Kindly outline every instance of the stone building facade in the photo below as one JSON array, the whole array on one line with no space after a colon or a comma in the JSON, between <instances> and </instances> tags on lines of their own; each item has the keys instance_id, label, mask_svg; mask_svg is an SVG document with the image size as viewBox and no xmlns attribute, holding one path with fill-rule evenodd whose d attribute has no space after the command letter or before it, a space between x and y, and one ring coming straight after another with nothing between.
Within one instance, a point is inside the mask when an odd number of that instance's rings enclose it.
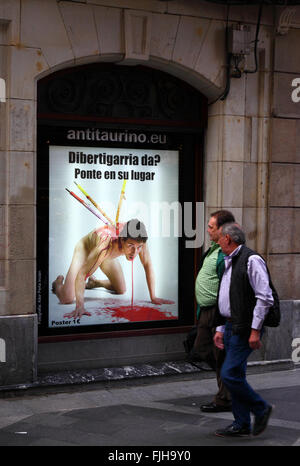
<instances>
[{"instance_id":1,"label":"stone building facade","mask_svg":"<svg viewBox=\"0 0 300 466\"><path fill-rule=\"evenodd\" d=\"M293 339L300 336L299 299L300 253L297 241L300 225L300 143L299 134L300 102L292 100L292 81L300 76L300 57L298 50L300 35L300 5L285 6L265 5L262 10L257 48L258 68L256 72L247 72L255 69L253 43L257 26L259 4L227 6L223 3L193 0L84 0L80 1L38 0L0 0L0 76L5 82L5 98L0 101L0 332L2 353L0 382L1 386L35 382L37 371L58 370L70 367L96 367L182 357L182 334L135 336L126 338L62 341L38 343L36 308L36 182L37 82L58 70L91 63L114 63L133 66L140 64L168 73L191 85L208 98L208 120L206 128L203 171L205 212L207 219L210 212L220 208L230 209L246 230L248 245L266 257L282 303L283 323L279 330L270 331L260 359L269 360L290 359ZM240 74L230 79L230 91L224 100L217 99L224 93L227 84L226 24L237 27L246 26L252 50L240 62Z\"/></svg>"}]
</instances>

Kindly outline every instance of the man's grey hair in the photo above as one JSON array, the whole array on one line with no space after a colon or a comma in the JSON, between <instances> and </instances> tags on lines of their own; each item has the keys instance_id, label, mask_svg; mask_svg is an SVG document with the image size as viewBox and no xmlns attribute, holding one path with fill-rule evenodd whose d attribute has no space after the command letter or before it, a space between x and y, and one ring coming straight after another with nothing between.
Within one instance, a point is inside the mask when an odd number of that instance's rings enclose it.
<instances>
[{"instance_id":1,"label":"man's grey hair","mask_svg":"<svg viewBox=\"0 0 300 466\"><path fill-rule=\"evenodd\" d=\"M241 227L236 223L232 222L228 223L226 223L222 225L221 230L221 234L225 236L225 235L229 235L232 240L233 241L237 244L239 245L241 244L245 244L246 240L245 239L245 234Z\"/></svg>"}]
</instances>

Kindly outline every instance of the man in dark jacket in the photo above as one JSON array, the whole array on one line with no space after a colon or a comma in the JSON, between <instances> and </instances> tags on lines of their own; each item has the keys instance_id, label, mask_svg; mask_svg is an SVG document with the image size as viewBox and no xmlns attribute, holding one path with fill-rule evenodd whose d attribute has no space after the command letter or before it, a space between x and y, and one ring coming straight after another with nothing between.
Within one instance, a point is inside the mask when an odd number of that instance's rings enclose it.
<instances>
[{"instance_id":1,"label":"man in dark jacket","mask_svg":"<svg viewBox=\"0 0 300 466\"><path fill-rule=\"evenodd\" d=\"M276 292L272 284L264 259L259 255L245 246L245 236L242 230L237 224L232 223L223 225L220 232L218 242L225 254L225 268L220 285L218 300L218 312L217 317L222 325L217 327L214 339L215 345L221 350L225 349L226 353L221 372L221 378L231 394L234 422L224 429L220 429L215 432L216 436L229 437L237 437L246 436L251 433L251 423L250 413L254 414L254 423L252 434L257 435L264 431L268 422L272 408L263 398L250 387L246 380L246 374L247 360L252 351L260 348L264 321L274 301Z\"/></svg>"},{"instance_id":2,"label":"man in dark jacket","mask_svg":"<svg viewBox=\"0 0 300 466\"><path fill-rule=\"evenodd\" d=\"M211 214L207 231L210 237L211 245L202 258L195 285L195 292L197 304L197 336L194 345L193 352L198 359L206 362L216 373L217 381L219 390L215 396L213 401L202 405L200 409L205 412L214 412L231 411L231 400L230 395L220 377L220 372L225 355L214 345L213 338L215 330L215 319L217 299L219 284L224 268L224 255L220 247L217 243L219 236L219 229L225 222L235 222L232 213L226 210L220 210Z\"/></svg>"}]
</instances>

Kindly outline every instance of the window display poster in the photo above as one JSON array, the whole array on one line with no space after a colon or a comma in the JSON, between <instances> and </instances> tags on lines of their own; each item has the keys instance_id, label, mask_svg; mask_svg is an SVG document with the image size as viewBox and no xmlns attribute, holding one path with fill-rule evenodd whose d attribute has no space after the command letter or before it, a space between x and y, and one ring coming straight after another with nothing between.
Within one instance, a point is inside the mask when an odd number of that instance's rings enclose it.
<instances>
[{"instance_id":1,"label":"window display poster","mask_svg":"<svg viewBox=\"0 0 300 466\"><path fill-rule=\"evenodd\" d=\"M179 153L174 150L63 146L51 145L49 149L49 271L48 328L87 326L120 323L178 320L178 257L179 193L178 179ZM133 239L137 231L144 234L144 228L147 235L147 240Z\"/></svg>"}]
</instances>

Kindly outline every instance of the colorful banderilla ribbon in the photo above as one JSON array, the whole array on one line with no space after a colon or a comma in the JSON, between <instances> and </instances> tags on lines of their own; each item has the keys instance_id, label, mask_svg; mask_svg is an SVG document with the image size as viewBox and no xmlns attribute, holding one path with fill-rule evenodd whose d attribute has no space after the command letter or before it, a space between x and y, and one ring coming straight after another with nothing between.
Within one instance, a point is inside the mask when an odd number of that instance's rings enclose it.
<instances>
[{"instance_id":1,"label":"colorful banderilla ribbon","mask_svg":"<svg viewBox=\"0 0 300 466\"><path fill-rule=\"evenodd\" d=\"M110 224L114 226L114 224L113 222L100 207L88 194L78 183L74 182L76 185L86 197L99 211L109 222Z\"/></svg>"},{"instance_id":2,"label":"colorful banderilla ribbon","mask_svg":"<svg viewBox=\"0 0 300 466\"><path fill-rule=\"evenodd\" d=\"M65 188L69 193L72 196L78 201L92 213L98 218L102 221L107 224L107 222L105 222L99 214L98 214L88 205L74 193L66 188Z\"/></svg>"},{"instance_id":3,"label":"colorful banderilla ribbon","mask_svg":"<svg viewBox=\"0 0 300 466\"><path fill-rule=\"evenodd\" d=\"M128 180L124 180L121 191L120 197L116 214L116 220L115 220L117 236L119 235L119 216L123 199L125 199L125 189L127 181Z\"/></svg>"}]
</instances>

